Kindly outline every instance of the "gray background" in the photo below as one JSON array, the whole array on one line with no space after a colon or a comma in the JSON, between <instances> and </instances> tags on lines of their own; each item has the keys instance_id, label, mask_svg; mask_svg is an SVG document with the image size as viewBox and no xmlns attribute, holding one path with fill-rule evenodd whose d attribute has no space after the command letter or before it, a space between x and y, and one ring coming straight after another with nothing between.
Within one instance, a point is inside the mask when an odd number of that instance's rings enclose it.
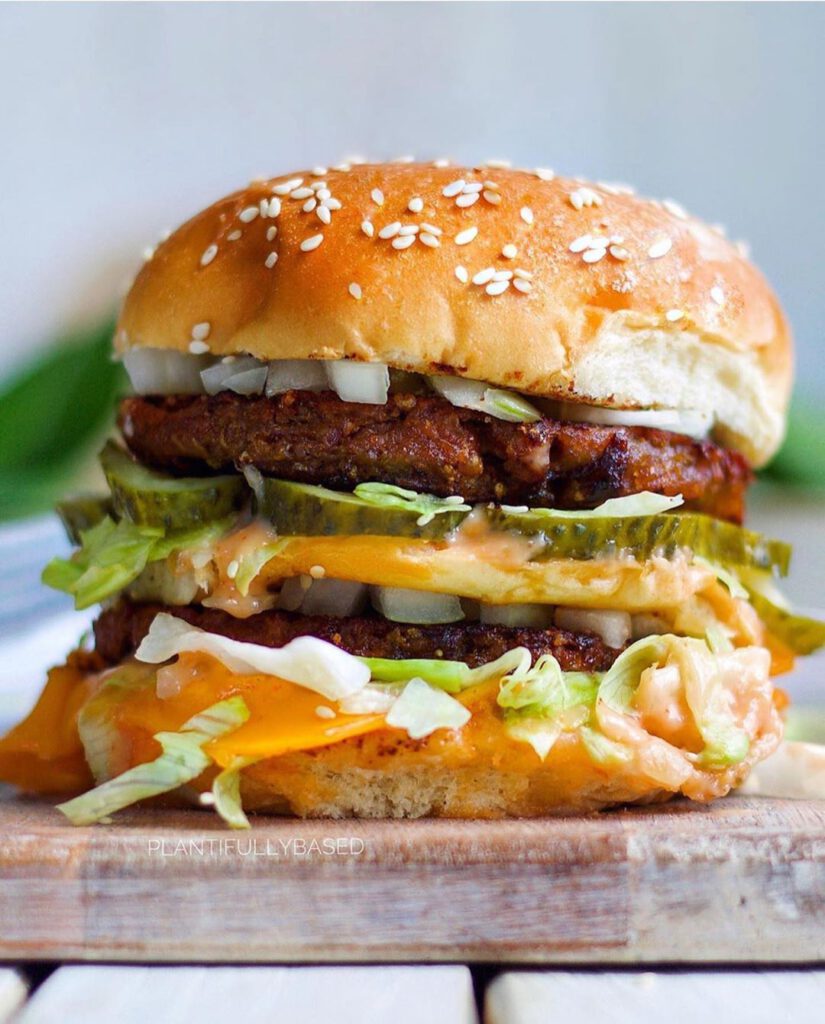
<instances>
[{"instance_id":1,"label":"gray background","mask_svg":"<svg viewBox=\"0 0 825 1024\"><path fill-rule=\"evenodd\" d=\"M0 294L0 373L64 325L110 304L145 244L213 199L257 174L334 161L353 151L374 157L450 155L464 161L503 156L523 165L549 165L563 172L631 182L648 195L676 197L696 213L745 238L789 309L799 340L800 390L816 395L825 381L819 353L825 310L825 144L820 120L825 90L825 8L818 4L662 4L374 3L1 5L0 10L0 220L4 241Z\"/></svg>"}]
</instances>

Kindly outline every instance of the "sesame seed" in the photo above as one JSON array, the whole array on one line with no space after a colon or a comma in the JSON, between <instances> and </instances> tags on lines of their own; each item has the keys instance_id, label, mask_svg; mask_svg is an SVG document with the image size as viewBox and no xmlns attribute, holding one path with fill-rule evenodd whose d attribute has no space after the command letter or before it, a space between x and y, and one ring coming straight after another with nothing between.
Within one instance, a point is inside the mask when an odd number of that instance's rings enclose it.
<instances>
[{"instance_id":1,"label":"sesame seed","mask_svg":"<svg viewBox=\"0 0 825 1024\"><path fill-rule=\"evenodd\" d=\"M444 168L450 166L450 160L446 158L438 158L432 162L432 166L438 168Z\"/></svg>"},{"instance_id":2,"label":"sesame seed","mask_svg":"<svg viewBox=\"0 0 825 1024\"><path fill-rule=\"evenodd\" d=\"M386 225L378 233L380 239L388 239L392 238L399 233L401 226L400 222L396 221Z\"/></svg>"},{"instance_id":3,"label":"sesame seed","mask_svg":"<svg viewBox=\"0 0 825 1024\"><path fill-rule=\"evenodd\" d=\"M722 306L725 302L725 296L721 287L717 285L710 288L710 294L711 298L717 305Z\"/></svg>"},{"instance_id":4,"label":"sesame seed","mask_svg":"<svg viewBox=\"0 0 825 1024\"><path fill-rule=\"evenodd\" d=\"M315 196L308 198L302 207L303 212L312 212L315 208L317 204Z\"/></svg>"},{"instance_id":5,"label":"sesame seed","mask_svg":"<svg viewBox=\"0 0 825 1024\"><path fill-rule=\"evenodd\" d=\"M589 235L584 235L577 238L569 244L569 251L573 253L580 253L591 247L591 236Z\"/></svg>"},{"instance_id":6,"label":"sesame seed","mask_svg":"<svg viewBox=\"0 0 825 1024\"><path fill-rule=\"evenodd\" d=\"M371 238L374 236L374 226L370 220L366 219L361 223L361 229L364 234Z\"/></svg>"},{"instance_id":7,"label":"sesame seed","mask_svg":"<svg viewBox=\"0 0 825 1024\"><path fill-rule=\"evenodd\" d=\"M501 197L498 193L488 189L485 189L482 194L485 200L492 205L499 205L501 202Z\"/></svg>"},{"instance_id":8,"label":"sesame seed","mask_svg":"<svg viewBox=\"0 0 825 1024\"><path fill-rule=\"evenodd\" d=\"M331 212L326 206L322 205L315 210L316 214L321 221L327 225L331 223Z\"/></svg>"},{"instance_id":9,"label":"sesame seed","mask_svg":"<svg viewBox=\"0 0 825 1024\"><path fill-rule=\"evenodd\" d=\"M273 196L269 201L268 210L268 218L274 218L280 215L281 209L281 201L277 196Z\"/></svg>"},{"instance_id":10,"label":"sesame seed","mask_svg":"<svg viewBox=\"0 0 825 1024\"><path fill-rule=\"evenodd\" d=\"M415 242L415 235L405 235L407 236L398 235L392 239L392 245L394 249L401 250L407 248Z\"/></svg>"},{"instance_id":11,"label":"sesame seed","mask_svg":"<svg viewBox=\"0 0 825 1024\"><path fill-rule=\"evenodd\" d=\"M451 198L456 196L461 193L466 183L464 179L457 179L450 183L442 189L442 194L444 197Z\"/></svg>"},{"instance_id":12,"label":"sesame seed","mask_svg":"<svg viewBox=\"0 0 825 1024\"><path fill-rule=\"evenodd\" d=\"M494 273L492 280L495 281L500 281L511 280L514 276L512 271L508 270L499 270Z\"/></svg>"},{"instance_id":13,"label":"sesame seed","mask_svg":"<svg viewBox=\"0 0 825 1024\"><path fill-rule=\"evenodd\" d=\"M433 235L439 236L442 234L442 230L436 226L425 222L422 222L420 226L422 231L427 232Z\"/></svg>"},{"instance_id":14,"label":"sesame seed","mask_svg":"<svg viewBox=\"0 0 825 1024\"><path fill-rule=\"evenodd\" d=\"M610 245L608 251L613 258L619 261L625 261L630 258L630 254L628 250L618 245Z\"/></svg>"},{"instance_id":15,"label":"sesame seed","mask_svg":"<svg viewBox=\"0 0 825 1024\"><path fill-rule=\"evenodd\" d=\"M532 210L529 206L525 206L521 208L520 213L521 218L527 225L532 225L534 221L534 215Z\"/></svg>"},{"instance_id":16,"label":"sesame seed","mask_svg":"<svg viewBox=\"0 0 825 1024\"><path fill-rule=\"evenodd\" d=\"M474 285L485 285L493 279L495 274L495 267L488 267L474 274L472 281Z\"/></svg>"},{"instance_id":17,"label":"sesame seed","mask_svg":"<svg viewBox=\"0 0 825 1024\"><path fill-rule=\"evenodd\" d=\"M322 200L322 205L333 211L341 210L342 206L341 202L335 197L329 197L329 198Z\"/></svg>"},{"instance_id":18,"label":"sesame seed","mask_svg":"<svg viewBox=\"0 0 825 1024\"><path fill-rule=\"evenodd\" d=\"M336 712L331 707L323 705L318 705L315 710L316 715L320 718L325 719L332 719L336 718Z\"/></svg>"},{"instance_id":19,"label":"sesame seed","mask_svg":"<svg viewBox=\"0 0 825 1024\"><path fill-rule=\"evenodd\" d=\"M398 234L401 236L414 235L418 234L419 230L419 226L412 224L410 225L405 225L400 228Z\"/></svg>"},{"instance_id":20,"label":"sesame seed","mask_svg":"<svg viewBox=\"0 0 825 1024\"><path fill-rule=\"evenodd\" d=\"M461 231L455 236L454 240L457 245L463 246L473 241L476 237L478 233L478 227L472 226Z\"/></svg>"},{"instance_id":21,"label":"sesame seed","mask_svg":"<svg viewBox=\"0 0 825 1024\"><path fill-rule=\"evenodd\" d=\"M188 348L190 353L197 355L205 354L210 351L210 347L205 341L196 339L191 341L190 342Z\"/></svg>"},{"instance_id":22,"label":"sesame seed","mask_svg":"<svg viewBox=\"0 0 825 1024\"><path fill-rule=\"evenodd\" d=\"M262 198L258 204L260 216L266 217L268 213L268 198Z\"/></svg>"},{"instance_id":23,"label":"sesame seed","mask_svg":"<svg viewBox=\"0 0 825 1024\"><path fill-rule=\"evenodd\" d=\"M667 254L670 250L672 246L672 240L668 237L662 237L652 244L649 248L647 253L650 259L659 258Z\"/></svg>"},{"instance_id":24,"label":"sesame seed","mask_svg":"<svg viewBox=\"0 0 825 1024\"><path fill-rule=\"evenodd\" d=\"M671 322L675 322L683 318L685 314L681 309L671 309L666 312L665 317L667 321Z\"/></svg>"},{"instance_id":25,"label":"sesame seed","mask_svg":"<svg viewBox=\"0 0 825 1024\"><path fill-rule=\"evenodd\" d=\"M424 205L423 199L417 196L412 198L411 198L408 204L408 210L414 213L418 213L422 212Z\"/></svg>"},{"instance_id":26,"label":"sesame seed","mask_svg":"<svg viewBox=\"0 0 825 1024\"><path fill-rule=\"evenodd\" d=\"M321 565L317 564L310 567L309 574L313 579L319 579L323 578L326 574L326 569Z\"/></svg>"},{"instance_id":27,"label":"sesame seed","mask_svg":"<svg viewBox=\"0 0 825 1024\"><path fill-rule=\"evenodd\" d=\"M201 322L194 325L191 332L192 338L196 340L205 340L209 335L211 328L210 322Z\"/></svg>"},{"instance_id":28,"label":"sesame seed","mask_svg":"<svg viewBox=\"0 0 825 1024\"><path fill-rule=\"evenodd\" d=\"M683 206L674 200L670 199L664 199L661 204L666 211L679 219L686 219L688 216L687 212Z\"/></svg>"},{"instance_id":29,"label":"sesame seed","mask_svg":"<svg viewBox=\"0 0 825 1024\"><path fill-rule=\"evenodd\" d=\"M482 183L476 182L472 182L464 185L462 192L463 194L480 193L484 187Z\"/></svg>"},{"instance_id":30,"label":"sesame seed","mask_svg":"<svg viewBox=\"0 0 825 1024\"><path fill-rule=\"evenodd\" d=\"M468 281L468 273L465 267L457 265L454 272L457 279L462 283L466 284Z\"/></svg>"},{"instance_id":31,"label":"sesame seed","mask_svg":"<svg viewBox=\"0 0 825 1024\"><path fill-rule=\"evenodd\" d=\"M485 180L483 183L483 188L487 190L495 191L499 191L500 186L495 182L491 180Z\"/></svg>"},{"instance_id":32,"label":"sesame seed","mask_svg":"<svg viewBox=\"0 0 825 1024\"><path fill-rule=\"evenodd\" d=\"M240 220L245 223L249 223L259 216L259 208L256 206L250 206L242 210L239 216Z\"/></svg>"},{"instance_id":33,"label":"sesame seed","mask_svg":"<svg viewBox=\"0 0 825 1024\"><path fill-rule=\"evenodd\" d=\"M487 167L499 169L506 169L512 167L512 161L501 159L487 159L484 163Z\"/></svg>"},{"instance_id":34,"label":"sesame seed","mask_svg":"<svg viewBox=\"0 0 825 1024\"><path fill-rule=\"evenodd\" d=\"M437 236L435 236L427 232L423 232L418 235L420 241L427 246L435 248L440 246L440 242Z\"/></svg>"},{"instance_id":35,"label":"sesame seed","mask_svg":"<svg viewBox=\"0 0 825 1024\"><path fill-rule=\"evenodd\" d=\"M514 276L527 281L531 281L533 278L533 274L530 272L522 268L515 268L514 271Z\"/></svg>"},{"instance_id":36,"label":"sesame seed","mask_svg":"<svg viewBox=\"0 0 825 1024\"><path fill-rule=\"evenodd\" d=\"M604 248L592 248L586 250L582 255L583 261L589 264L595 263L602 259L606 254L607 250Z\"/></svg>"},{"instance_id":37,"label":"sesame seed","mask_svg":"<svg viewBox=\"0 0 825 1024\"><path fill-rule=\"evenodd\" d=\"M301 251L306 252L312 251L320 246L324 238L323 233L318 233L302 241L300 245Z\"/></svg>"},{"instance_id":38,"label":"sesame seed","mask_svg":"<svg viewBox=\"0 0 825 1024\"><path fill-rule=\"evenodd\" d=\"M336 165L331 169L344 173L351 171L351 164L348 162L343 162Z\"/></svg>"},{"instance_id":39,"label":"sesame seed","mask_svg":"<svg viewBox=\"0 0 825 1024\"><path fill-rule=\"evenodd\" d=\"M269 269L273 268L276 263L278 259L278 253L275 251L271 251L268 255L265 260L265 266Z\"/></svg>"},{"instance_id":40,"label":"sesame seed","mask_svg":"<svg viewBox=\"0 0 825 1024\"><path fill-rule=\"evenodd\" d=\"M373 201L376 205L381 206L384 204L384 195L380 188L374 188L371 193L371 197Z\"/></svg>"},{"instance_id":41,"label":"sesame seed","mask_svg":"<svg viewBox=\"0 0 825 1024\"><path fill-rule=\"evenodd\" d=\"M602 236L591 236L590 239L589 248L605 248L615 240Z\"/></svg>"},{"instance_id":42,"label":"sesame seed","mask_svg":"<svg viewBox=\"0 0 825 1024\"><path fill-rule=\"evenodd\" d=\"M275 195L282 196L286 196L294 190L302 185L304 179L300 178L294 178L273 187L272 191Z\"/></svg>"},{"instance_id":43,"label":"sesame seed","mask_svg":"<svg viewBox=\"0 0 825 1024\"><path fill-rule=\"evenodd\" d=\"M313 176L321 177L328 173L328 168L321 166L317 166L312 169Z\"/></svg>"},{"instance_id":44,"label":"sesame seed","mask_svg":"<svg viewBox=\"0 0 825 1024\"><path fill-rule=\"evenodd\" d=\"M242 236L242 230L237 229L230 232L227 236L227 241L235 241L239 240Z\"/></svg>"},{"instance_id":45,"label":"sesame seed","mask_svg":"<svg viewBox=\"0 0 825 1024\"><path fill-rule=\"evenodd\" d=\"M200 259L200 264L205 267L213 261L218 251L218 247L216 244L212 244L204 251Z\"/></svg>"},{"instance_id":46,"label":"sesame seed","mask_svg":"<svg viewBox=\"0 0 825 1024\"><path fill-rule=\"evenodd\" d=\"M568 198L570 203L576 210L580 210L585 207L601 206L603 202L603 198L592 189L586 187L582 187L569 194Z\"/></svg>"},{"instance_id":47,"label":"sesame seed","mask_svg":"<svg viewBox=\"0 0 825 1024\"><path fill-rule=\"evenodd\" d=\"M502 256L507 259L512 259L516 257L518 252L516 245L511 243L509 243L504 245L501 251Z\"/></svg>"},{"instance_id":48,"label":"sesame seed","mask_svg":"<svg viewBox=\"0 0 825 1024\"><path fill-rule=\"evenodd\" d=\"M488 295L495 296L503 294L510 286L509 280L507 281L497 281L489 283L486 287L485 290Z\"/></svg>"},{"instance_id":49,"label":"sesame seed","mask_svg":"<svg viewBox=\"0 0 825 1024\"><path fill-rule=\"evenodd\" d=\"M318 199L322 200L330 198L332 194L329 188L327 187L325 182L319 182L313 185L314 190Z\"/></svg>"},{"instance_id":50,"label":"sesame seed","mask_svg":"<svg viewBox=\"0 0 825 1024\"><path fill-rule=\"evenodd\" d=\"M536 168L533 172L541 181L551 181L554 179L555 175L553 170L548 168Z\"/></svg>"},{"instance_id":51,"label":"sesame seed","mask_svg":"<svg viewBox=\"0 0 825 1024\"><path fill-rule=\"evenodd\" d=\"M530 281L519 278L513 280L513 287L523 293L528 293L532 288Z\"/></svg>"},{"instance_id":52,"label":"sesame seed","mask_svg":"<svg viewBox=\"0 0 825 1024\"><path fill-rule=\"evenodd\" d=\"M395 158L392 162L397 163L406 164L413 163L415 159L414 155L405 154Z\"/></svg>"},{"instance_id":53,"label":"sesame seed","mask_svg":"<svg viewBox=\"0 0 825 1024\"><path fill-rule=\"evenodd\" d=\"M272 225L267 228L266 237L266 241L273 241L277 235L278 229L276 225Z\"/></svg>"},{"instance_id":54,"label":"sesame seed","mask_svg":"<svg viewBox=\"0 0 825 1024\"><path fill-rule=\"evenodd\" d=\"M471 206L477 202L479 197L479 193L463 193L456 198L456 206L462 208L466 208Z\"/></svg>"},{"instance_id":55,"label":"sesame seed","mask_svg":"<svg viewBox=\"0 0 825 1024\"><path fill-rule=\"evenodd\" d=\"M228 564L226 568L226 577L232 580L236 577L240 567L238 560L232 559Z\"/></svg>"},{"instance_id":56,"label":"sesame seed","mask_svg":"<svg viewBox=\"0 0 825 1024\"><path fill-rule=\"evenodd\" d=\"M362 288L358 284L353 282L349 284L348 289L349 294L355 299L359 301L362 297Z\"/></svg>"}]
</instances>

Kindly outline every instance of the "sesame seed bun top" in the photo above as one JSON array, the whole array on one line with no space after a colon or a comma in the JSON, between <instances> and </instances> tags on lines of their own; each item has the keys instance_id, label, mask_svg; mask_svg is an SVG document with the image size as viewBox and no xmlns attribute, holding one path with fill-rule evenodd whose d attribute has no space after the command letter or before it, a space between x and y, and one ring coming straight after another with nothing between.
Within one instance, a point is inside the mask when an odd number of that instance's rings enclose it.
<instances>
[{"instance_id":1,"label":"sesame seed bun top","mask_svg":"<svg viewBox=\"0 0 825 1024\"><path fill-rule=\"evenodd\" d=\"M340 165L255 181L192 218L161 244L139 274L124 303L115 340L120 353L140 346L227 355L247 352L262 359L309 358L375 360L422 373L454 373L527 393L614 407L694 409L714 414L716 438L760 465L773 454L782 438L792 370L792 342L781 308L763 277L734 244L672 203L641 200L622 188L495 166L445 166L441 162Z\"/></svg>"}]
</instances>

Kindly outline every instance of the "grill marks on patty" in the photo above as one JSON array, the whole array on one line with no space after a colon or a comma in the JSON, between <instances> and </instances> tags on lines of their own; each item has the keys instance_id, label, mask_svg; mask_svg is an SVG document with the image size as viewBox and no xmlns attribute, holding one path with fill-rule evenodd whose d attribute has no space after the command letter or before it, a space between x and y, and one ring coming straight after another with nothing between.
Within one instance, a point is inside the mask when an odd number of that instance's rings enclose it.
<instances>
[{"instance_id":1,"label":"grill marks on patty","mask_svg":"<svg viewBox=\"0 0 825 1024\"><path fill-rule=\"evenodd\" d=\"M602 426L558 421L546 417L534 423L508 423L475 411L456 408L439 396L392 394L385 406L342 402L334 393L293 391L274 397L243 397L226 391L213 396L131 397L121 403L119 423L129 448L144 463L179 474L223 472L250 464L268 475L347 490L362 482L379 481L443 496L461 494L468 502L492 502L563 508L591 508L605 500L649 490L668 495L682 494L688 508L740 523L744 514L744 495L752 475L743 457L711 443L651 428Z\"/></svg>"},{"instance_id":2,"label":"grill marks on patty","mask_svg":"<svg viewBox=\"0 0 825 1024\"><path fill-rule=\"evenodd\" d=\"M269 647L281 647L297 636L316 636L358 656L400 659L415 658L439 658L462 661L474 667L490 662L518 645L528 648L535 659L544 654L553 654L564 671L602 672L607 670L621 651L608 647L597 635L554 628L544 629L482 625L475 623L423 626L394 623L377 616L342 618L327 616L309 616L277 610L264 611L246 619L238 619L224 612L199 606L169 607L158 604L136 604L122 599L118 604L104 610L94 624L95 652L109 664L115 664L133 653L147 632L156 613L167 612L209 632Z\"/></svg>"}]
</instances>

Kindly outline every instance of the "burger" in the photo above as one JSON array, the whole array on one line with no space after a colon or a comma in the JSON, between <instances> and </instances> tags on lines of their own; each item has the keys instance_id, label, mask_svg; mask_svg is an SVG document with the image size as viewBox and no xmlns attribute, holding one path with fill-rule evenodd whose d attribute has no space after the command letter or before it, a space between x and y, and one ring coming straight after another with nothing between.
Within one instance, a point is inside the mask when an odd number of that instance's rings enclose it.
<instances>
[{"instance_id":1,"label":"burger","mask_svg":"<svg viewBox=\"0 0 825 1024\"><path fill-rule=\"evenodd\" d=\"M567 814L683 796L701 802L725 795L781 742L784 696L772 679L825 640L825 626L791 612L774 581L788 571L789 548L743 527L746 488L781 442L791 381L791 338L780 304L742 250L671 202L642 201L628 189L491 163L470 167L436 163L343 164L255 181L192 218L156 248L127 294L114 339L133 389L119 404L119 434L99 456L109 493L67 501L59 509L77 550L45 568L45 583L73 595L78 609L101 604L92 637L53 671L34 710L0 742L0 777L30 791L63 795L60 809L74 823L91 823L147 798L208 803L233 827L248 826L247 811L337 817L495 817Z\"/></svg>"}]
</instances>

